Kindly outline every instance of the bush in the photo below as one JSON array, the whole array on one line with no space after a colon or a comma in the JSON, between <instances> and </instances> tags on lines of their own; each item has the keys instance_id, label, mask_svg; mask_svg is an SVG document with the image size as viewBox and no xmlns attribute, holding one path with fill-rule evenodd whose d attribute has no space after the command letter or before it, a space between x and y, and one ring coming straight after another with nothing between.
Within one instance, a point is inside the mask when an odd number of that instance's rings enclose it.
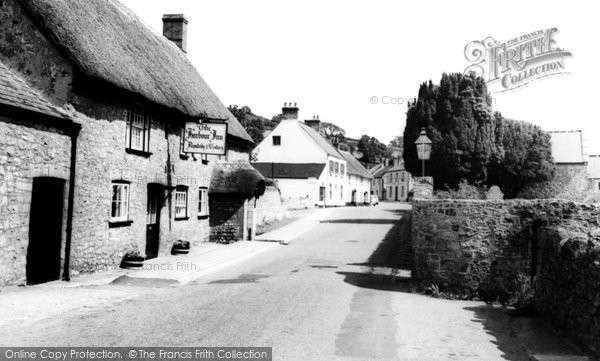
<instances>
[{"instance_id":1,"label":"bush","mask_svg":"<svg viewBox=\"0 0 600 361\"><path fill-rule=\"evenodd\" d=\"M486 199L486 188L478 185L469 184L463 179L459 184L456 190L452 189L448 189L443 191L436 191L434 195L438 199L470 199L481 200Z\"/></svg>"},{"instance_id":2,"label":"bush","mask_svg":"<svg viewBox=\"0 0 600 361\"><path fill-rule=\"evenodd\" d=\"M498 302L506 307L513 307L520 310L529 309L533 306L534 294L533 286L529 277L521 273L509 275L500 282L493 280L488 280L481 283L477 291L479 299L487 303Z\"/></svg>"}]
</instances>

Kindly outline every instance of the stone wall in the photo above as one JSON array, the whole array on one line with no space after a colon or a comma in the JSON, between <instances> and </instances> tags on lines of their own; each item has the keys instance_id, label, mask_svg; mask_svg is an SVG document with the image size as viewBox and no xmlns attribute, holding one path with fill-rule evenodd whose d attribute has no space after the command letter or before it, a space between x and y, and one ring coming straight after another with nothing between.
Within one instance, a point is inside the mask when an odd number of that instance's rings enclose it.
<instances>
[{"instance_id":1,"label":"stone wall","mask_svg":"<svg viewBox=\"0 0 600 361\"><path fill-rule=\"evenodd\" d=\"M532 199L549 198L561 199L579 202L585 201L589 193L589 182L587 172L587 163L574 163L572 164L557 164L554 176L552 180L545 182L535 183L534 185L528 186L519 192L518 198Z\"/></svg>"},{"instance_id":2,"label":"stone wall","mask_svg":"<svg viewBox=\"0 0 600 361\"><path fill-rule=\"evenodd\" d=\"M535 287L535 305L537 310L543 314L550 315L550 320L555 324L556 328L565 332L580 345L589 349L600 357L600 233L597 228L589 234L569 231L561 227L543 227L538 231L539 239L543 240L537 256L538 263Z\"/></svg>"},{"instance_id":3,"label":"stone wall","mask_svg":"<svg viewBox=\"0 0 600 361\"><path fill-rule=\"evenodd\" d=\"M412 190L411 189L412 195L412 199L433 199L433 177L415 177Z\"/></svg>"},{"instance_id":4,"label":"stone wall","mask_svg":"<svg viewBox=\"0 0 600 361\"><path fill-rule=\"evenodd\" d=\"M531 274L530 265L534 232L539 223L549 226L560 226L572 232L585 232L589 229L598 227L600 212L597 206L557 200L520 200L498 201L460 200L422 200L414 202L412 214L412 239L415 261L414 279L466 287L474 290L491 275L500 278L509 273Z\"/></svg>"},{"instance_id":5,"label":"stone wall","mask_svg":"<svg viewBox=\"0 0 600 361\"><path fill-rule=\"evenodd\" d=\"M63 228L61 244L61 258L64 262L64 254L65 232L67 213L67 204L70 164L70 154L71 138L58 129L29 121L26 115L14 116L3 114L0 117L0 139L2 143L2 149L0 153L0 286L12 284L24 284L26 280L26 259L29 240L29 220L31 205L33 179L37 177L48 177L59 178L65 181L63 208Z\"/></svg>"},{"instance_id":6,"label":"stone wall","mask_svg":"<svg viewBox=\"0 0 600 361\"><path fill-rule=\"evenodd\" d=\"M499 285L517 275L533 280L534 298L537 309L562 330L600 356L600 205L581 204L562 200L519 200L501 201L457 200L420 200L413 203L412 220L413 279L422 285L437 284L441 289L453 292L483 292L490 284Z\"/></svg>"},{"instance_id":7,"label":"stone wall","mask_svg":"<svg viewBox=\"0 0 600 361\"><path fill-rule=\"evenodd\" d=\"M267 186L265 192L256 202L256 225L267 224L282 220L286 213L286 209L282 201L279 189L275 186Z\"/></svg>"}]
</instances>

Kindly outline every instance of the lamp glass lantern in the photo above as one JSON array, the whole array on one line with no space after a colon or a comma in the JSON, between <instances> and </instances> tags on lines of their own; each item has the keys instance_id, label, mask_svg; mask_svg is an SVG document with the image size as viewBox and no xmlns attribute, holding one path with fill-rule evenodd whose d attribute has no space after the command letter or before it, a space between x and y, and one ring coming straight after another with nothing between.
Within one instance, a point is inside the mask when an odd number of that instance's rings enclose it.
<instances>
[{"instance_id":1,"label":"lamp glass lantern","mask_svg":"<svg viewBox=\"0 0 600 361\"><path fill-rule=\"evenodd\" d=\"M422 128L420 135L415 142L417 149L417 153L418 159L422 161L422 176L425 177L425 160L429 160L431 156L432 142L427 135L425 128Z\"/></svg>"}]
</instances>

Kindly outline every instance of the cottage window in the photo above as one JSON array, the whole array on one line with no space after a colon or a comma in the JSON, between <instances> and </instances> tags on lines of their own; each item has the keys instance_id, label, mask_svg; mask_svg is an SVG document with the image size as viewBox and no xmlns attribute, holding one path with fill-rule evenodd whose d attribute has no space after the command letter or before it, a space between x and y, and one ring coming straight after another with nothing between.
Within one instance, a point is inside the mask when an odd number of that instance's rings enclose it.
<instances>
[{"instance_id":1,"label":"cottage window","mask_svg":"<svg viewBox=\"0 0 600 361\"><path fill-rule=\"evenodd\" d=\"M332 184L329 184L329 199L331 200L333 197L333 193Z\"/></svg>"},{"instance_id":2,"label":"cottage window","mask_svg":"<svg viewBox=\"0 0 600 361\"><path fill-rule=\"evenodd\" d=\"M325 197L325 187L320 187L319 190L319 201L324 201Z\"/></svg>"},{"instance_id":3,"label":"cottage window","mask_svg":"<svg viewBox=\"0 0 600 361\"><path fill-rule=\"evenodd\" d=\"M334 162L330 160L329 163L329 171L330 175L332 175L334 170Z\"/></svg>"},{"instance_id":4,"label":"cottage window","mask_svg":"<svg viewBox=\"0 0 600 361\"><path fill-rule=\"evenodd\" d=\"M344 200L343 199L344 197L343 186L340 186L340 199Z\"/></svg>"},{"instance_id":5,"label":"cottage window","mask_svg":"<svg viewBox=\"0 0 600 361\"><path fill-rule=\"evenodd\" d=\"M344 164L342 164L340 165L341 175L344 176L345 172L345 168Z\"/></svg>"},{"instance_id":6,"label":"cottage window","mask_svg":"<svg viewBox=\"0 0 600 361\"><path fill-rule=\"evenodd\" d=\"M207 216L208 214L208 189L204 187L203 187L199 189L199 197L198 216L200 217Z\"/></svg>"},{"instance_id":7,"label":"cottage window","mask_svg":"<svg viewBox=\"0 0 600 361\"><path fill-rule=\"evenodd\" d=\"M405 180L405 175L403 171L401 174L401 181L404 182Z\"/></svg>"},{"instance_id":8,"label":"cottage window","mask_svg":"<svg viewBox=\"0 0 600 361\"><path fill-rule=\"evenodd\" d=\"M150 130L150 119L144 107L139 105L132 105L128 112L127 120L126 145L127 149L144 152L149 152Z\"/></svg>"},{"instance_id":9,"label":"cottage window","mask_svg":"<svg viewBox=\"0 0 600 361\"><path fill-rule=\"evenodd\" d=\"M272 138L273 142L273 146L280 146L281 144L281 136L273 136Z\"/></svg>"},{"instance_id":10,"label":"cottage window","mask_svg":"<svg viewBox=\"0 0 600 361\"><path fill-rule=\"evenodd\" d=\"M187 187L177 186L175 193L175 219L188 219L187 207L188 191Z\"/></svg>"},{"instance_id":11,"label":"cottage window","mask_svg":"<svg viewBox=\"0 0 600 361\"><path fill-rule=\"evenodd\" d=\"M340 167L339 169L340 164L336 162L335 165L335 169L336 177L339 173Z\"/></svg>"},{"instance_id":12,"label":"cottage window","mask_svg":"<svg viewBox=\"0 0 600 361\"><path fill-rule=\"evenodd\" d=\"M112 192L111 213L110 222L121 222L128 221L129 217L128 210L129 212L129 184L124 182L112 182Z\"/></svg>"}]
</instances>

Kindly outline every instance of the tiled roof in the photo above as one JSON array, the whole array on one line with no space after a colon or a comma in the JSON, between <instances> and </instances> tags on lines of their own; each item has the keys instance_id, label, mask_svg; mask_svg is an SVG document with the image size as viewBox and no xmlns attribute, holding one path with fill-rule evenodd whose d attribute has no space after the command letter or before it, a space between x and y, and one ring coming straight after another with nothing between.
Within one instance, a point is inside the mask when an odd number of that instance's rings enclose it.
<instances>
[{"instance_id":1,"label":"tiled roof","mask_svg":"<svg viewBox=\"0 0 600 361\"><path fill-rule=\"evenodd\" d=\"M398 171L404 171L405 169L404 165L402 164L397 164L388 169L387 172Z\"/></svg>"},{"instance_id":2,"label":"tiled roof","mask_svg":"<svg viewBox=\"0 0 600 361\"><path fill-rule=\"evenodd\" d=\"M373 178L380 178L392 168L391 166L387 166L380 169L373 174Z\"/></svg>"},{"instance_id":3,"label":"tiled roof","mask_svg":"<svg viewBox=\"0 0 600 361\"><path fill-rule=\"evenodd\" d=\"M335 148L320 134L315 130L309 126L303 123L298 122L301 128L325 151L328 155L343 159L343 157L336 148Z\"/></svg>"},{"instance_id":4,"label":"tiled roof","mask_svg":"<svg viewBox=\"0 0 600 361\"><path fill-rule=\"evenodd\" d=\"M33 89L0 61L0 104L6 105L58 118L67 119L71 119L63 110L53 105L43 97L40 93Z\"/></svg>"},{"instance_id":5,"label":"tiled roof","mask_svg":"<svg viewBox=\"0 0 600 361\"><path fill-rule=\"evenodd\" d=\"M296 179L317 178L321 175L326 164L322 163L252 163L252 166L258 170L265 178L292 178Z\"/></svg>"},{"instance_id":6,"label":"tiled roof","mask_svg":"<svg viewBox=\"0 0 600 361\"><path fill-rule=\"evenodd\" d=\"M370 172L366 169L362 165L353 155L347 152L341 151L339 152L343 156L347 163L347 171L349 174L356 175L360 176L364 178L373 178Z\"/></svg>"},{"instance_id":7,"label":"tiled roof","mask_svg":"<svg viewBox=\"0 0 600 361\"><path fill-rule=\"evenodd\" d=\"M583 146L583 132L580 130L575 130L571 131L550 131L552 150L552 154L555 163L559 164L562 163L581 163L585 161Z\"/></svg>"}]
</instances>

